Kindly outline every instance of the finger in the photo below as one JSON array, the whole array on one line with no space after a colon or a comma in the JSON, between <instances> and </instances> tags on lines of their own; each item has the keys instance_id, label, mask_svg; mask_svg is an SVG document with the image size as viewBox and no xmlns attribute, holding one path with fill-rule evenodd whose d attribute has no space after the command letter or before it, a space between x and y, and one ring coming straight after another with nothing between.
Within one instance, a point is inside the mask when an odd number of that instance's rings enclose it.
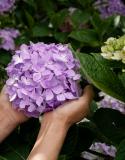
<instances>
[{"instance_id":1,"label":"finger","mask_svg":"<svg viewBox=\"0 0 125 160\"><path fill-rule=\"evenodd\" d=\"M84 103L89 105L91 102L94 96L94 94L93 87L91 85L87 85L84 89L83 95L80 97L80 101L84 102Z\"/></svg>"},{"instance_id":2,"label":"finger","mask_svg":"<svg viewBox=\"0 0 125 160\"><path fill-rule=\"evenodd\" d=\"M1 91L1 94L5 93L6 89L6 86L4 85Z\"/></svg>"}]
</instances>

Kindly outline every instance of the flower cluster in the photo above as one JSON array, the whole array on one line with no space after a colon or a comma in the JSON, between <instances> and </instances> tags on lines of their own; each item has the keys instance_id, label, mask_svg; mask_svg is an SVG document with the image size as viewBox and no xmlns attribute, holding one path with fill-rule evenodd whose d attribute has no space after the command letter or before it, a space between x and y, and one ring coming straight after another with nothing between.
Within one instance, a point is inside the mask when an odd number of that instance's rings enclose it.
<instances>
[{"instance_id":1,"label":"flower cluster","mask_svg":"<svg viewBox=\"0 0 125 160\"><path fill-rule=\"evenodd\" d=\"M14 39L18 37L20 34L21 33L17 30L13 28L3 28L5 29L0 29L0 48L3 49L8 50L6 51L10 50L14 50L15 48L15 44Z\"/></svg>"},{"instance_id":2,"label":"flower cluster","mask_svg":"<svg viewBox=\"0 0 125 160\"><path fill-rule=\"evenodd\" d=\"M7 71L9 78L6 83L7 85L7 93L9 94L9 98L15 108L19 110L23 110L25 114L29 116L38 117L41 113L46 112L52 110L60 105L64 103L64 101L78 98L80 94L79 91L79 85L80 75L78 72L80 66L78 61L74 58L71 51L68 47L68 45L56 44L45 44L40 42L35 44L33 42L29 45L24 45L26 44L21 45L20 50L15 51L15 54L12 59L11 63L7 66Z\"/></svg>"},{"instance_id":3,"label":"flower cluster","mask_svg":"<svg viewBox=\"0 0 125 160\"><path fill-rule=\"evenodd\" d=\"M119 111L124 114L125 114L125 103L122 102L106 94L102 92L101 91L100 96L101 96L105 97L99 102L99 106L103 108L111 108Z\"/></svg>"},{"instance_id":4,"label":"flower cluster","mask_svg":"<svg viewBox=\"0 0 125 160\"><path fill-rule=\"evenodd\" d=\"M125 4L121 1L123 0L97 0L95 4L94 4L96 9L98 9L100 13L102 18L106 18L113 15L121 15L125 16Z\"/></svg>"},{"instance_id":5,"label":"flower cluster","mask_svg":"<svg viewBox=\"0 0 125 160\"><path fill-rule=\"evenodd\" d=\"M92 144L90 148L90 150L91 150L101 153L105 155L108 155L112 157L115 157L116 153L116 151L117 151L115 147L111 145L111 146L108 145L104 143L97 142L93 144ZM90 160L94 160L99 158L101 160L101 158L95 155L91 154L87 152L83 152L82 156L87 159Z\"/></svg>"},{"instance_id":6,"label":"flower cluster","mask_svg":"<svg viewBox=\"0 0 125 160\"><path fill-rule=\"evenodd\" d=\"M9 12L14 6L15 0L0 0L0 14L3 14L5 12Z\"/></svg>"},{"instance_id":7,"label":"flower cluster","mask_svg":"<svg viewBox=\"0 0 125 160\"><path fill-rule=\"evenodd\" d=\"M101 49L102 53L101 54L104 58L113 60L122 61L124 64L125 62L125 36L123 36L117 39L112 37L110 38L108 38L108 40L104 43L107 45L102 46Z\"/></svg>"}]
</instances>

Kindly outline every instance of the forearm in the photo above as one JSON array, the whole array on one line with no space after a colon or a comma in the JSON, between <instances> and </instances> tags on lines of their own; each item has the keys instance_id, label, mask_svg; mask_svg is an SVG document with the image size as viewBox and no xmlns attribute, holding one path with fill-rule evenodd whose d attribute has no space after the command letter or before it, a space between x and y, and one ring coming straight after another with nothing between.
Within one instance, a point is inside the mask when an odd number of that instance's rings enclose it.
<instances>
[{"instance_id":1,"label":"forearm","mask_svg":"<svg viewBox=\"0 0 125 160\"><path fill-rule=\"evenodd\" d=\"M20 112L16 110L12 107L12 105L9 101L8 97L5 92L5 88L4 87L0 95L0 144L16 127L16 126L26 121L27 119L28 121L28 117L25 116L23 112Z\"/></svg>"},{"instance_id":2,"label":"forearm","mask_svg":"<svg viewBox=\"0 0 125 160\"><path fill-rule=\"evenodd\" d=\"M16 129L17 123L13 121L9 118L8 119L8 115L9 113L4 112L2 107L0 105L0 143L12 132L15 127Z\"/></svg>"},{"instance_id":3,"label":"forearm","mask_svg":"<svg viewBox=\"0 0 125 160\"><path fill-rule=\"evenodd\" d=\"M57 159L62 146L67 133L69 127L63 122L57 121L50 121L52 122L47 122L47 123L42 125L41 129L36 142L28 158L28 160L55 160Z\"/></svg>"}]
</instances>

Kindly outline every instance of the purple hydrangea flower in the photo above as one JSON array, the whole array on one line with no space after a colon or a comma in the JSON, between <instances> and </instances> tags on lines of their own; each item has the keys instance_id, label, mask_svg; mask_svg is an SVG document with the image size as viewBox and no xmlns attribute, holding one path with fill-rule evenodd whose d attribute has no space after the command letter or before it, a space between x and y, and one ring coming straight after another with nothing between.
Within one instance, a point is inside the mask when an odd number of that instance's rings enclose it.
<instances>
[{"instance_id":1,"label":"purple hydrangea flower","mask_svg":"<svg viewBox=\"0 0 125 160\"><path fill-rule=\"evenodd\" d=\"M24 45L26 44L21 45L20 49L16 51L12 59L11 63L7 66L7 71L9 78L6 83L7 85L7 93L9 94L9 98L15 108L19 110L23 110L25 114L29 116L38 117L41 113L53 110L60 105L64 103L64 101L79 98L79 87L78 82L80 79L80 74L77 72L80 66L78 61L74 58L71 51L68 47L68 45L56 44L45 44L40 42L35 44L33 42L29 45Z\"/></svg>"},{"instance_id":2,"label":"purple hydrangea flower","mask_svg":"<svg viewBox=\"0 0 125 160\"><path fill-rule=\"evenodd\" d=\"M105 155L108 155L112 157L115 157L117 149L116 151L116 148L112 145L110 146L104 143L97 142L93 144L92 144L90 148L90 150L91 150L101 153ZM91 160L100 159L101 160L101 158L95 155L88 152L83 152L82 155L83 158L88 158L86 159Z\"/></svg>"},{"instance_id":3,"label":"purple hydrangea flower","mask_svg":"<svg viewBox=\"0 0 125 160\"><path fill-rule=\"evenodd\" d=\"M14 50L15 49L15 45L14 40L16 38L20 35L20 32L17 30L13 28L7 28L3 29L0 29L0 40L1 38L0 47L2 49L4 49L8 51L9 50Z\"/></svg>"},{"instance_id":4,"label":"purple hydrangea flower","mask_svg":"<svg viewBox=\"0 0 125 160\"><path fill-rule=\"evenodd\" d=\"M111 108L119 111L124 114L125 114L125 103L122 102L106 94L102 92L101 91L100 96L101 96L105 97L99 102L99 106L103 108Z\"/></svg>"},{"instance_id":5,"label":"purple hydrangea flower","mask_svg":"<svg viewBox=\"0 0 125 160\"><path fill-rule=\"evenodd\" d=\"M97 0L95 4L94 4L96 9L98 9L100 13L102 18L106 18L113 15L121 15L125 16L125 4L121 1L123 0Z\"/></svg>"},{"instance_id":6,"label":"purple hydrangea flower","mask_svg":"<svg viewBox=\"0 0 125 160\"><path fill-rule=\"evenodd\" d=\"M0 14L3 14L5 12L11 11L14 6L15 0L0 0Z\"/></svg>"}]
</instances>

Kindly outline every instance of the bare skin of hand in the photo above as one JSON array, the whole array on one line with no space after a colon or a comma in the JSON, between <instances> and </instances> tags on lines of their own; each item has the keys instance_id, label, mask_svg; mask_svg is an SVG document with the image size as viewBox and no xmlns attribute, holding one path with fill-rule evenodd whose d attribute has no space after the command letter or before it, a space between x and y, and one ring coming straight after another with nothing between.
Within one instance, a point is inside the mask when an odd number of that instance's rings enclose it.
<instances>
[{"instance_id":1,"label":"bare skin of hand","mask_svg":"<svg viewBox=\"0 0 125 160\"><path fill-rule=\"evenodd\" d=\"M9 99L6 93L5 92L5 87L4 87L1 92L0 95L0 125L1 123L0 128L0 142L2 142L13 130L16 126L26 121L27 119L28 121L28 117L26 117L23 113L12 108L12 104L9 101Z\"/></svg>"},{"instance_id":2,"label":"bare skin of hand","mask_svg":"<svg viewBox=\"0 0 125 160\"><path fill-rule=\"evenodd\" d=\"M28 158L28 160L57 160L58 156L62 146L67 133L70 126L75 123L80 121L81 120L87 115L89 111L89 107L94 95L93 90L91 86L86 86L83 94L78 100L74 100L66 103L54 110L54 111L46 113L43 116L43 118L40 131L38 137L34 146Z\"/></svg>"}]
</instances>

